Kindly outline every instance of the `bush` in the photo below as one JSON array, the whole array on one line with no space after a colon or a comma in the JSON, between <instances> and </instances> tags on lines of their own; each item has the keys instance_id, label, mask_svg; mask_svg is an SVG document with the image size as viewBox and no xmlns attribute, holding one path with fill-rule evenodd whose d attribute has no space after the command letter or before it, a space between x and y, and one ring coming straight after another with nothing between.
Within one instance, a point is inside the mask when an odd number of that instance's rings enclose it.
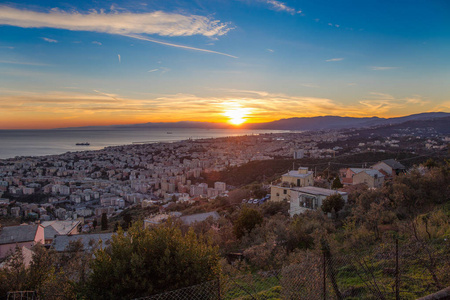
<instances>
[{"instance_id":1,"label":"bush","mask_svg":"<svg viewBox=\"0 0 450 300\"><path fill-rule=\"evenodd\" d=\"M88 282L89 298L94 299L129 299L146 296L193 285L214 279L219 270L219 258L218 249L197 235L191 230L185 235L170 221L165 224L150 230L142 228L142 224L135 222L130 228L126 235L120 228L117 234L113 236L110 247L95 252L95 259L91 262L92 273Z\"/></svg>"}]
</instances>

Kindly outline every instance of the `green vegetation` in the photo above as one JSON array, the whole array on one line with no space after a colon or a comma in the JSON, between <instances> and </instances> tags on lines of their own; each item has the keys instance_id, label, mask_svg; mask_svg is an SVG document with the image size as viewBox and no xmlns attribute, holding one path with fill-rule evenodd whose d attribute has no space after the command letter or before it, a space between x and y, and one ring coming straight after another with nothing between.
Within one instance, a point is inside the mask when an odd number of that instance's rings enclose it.
<instances>
[{"instance_id":1,"label":"green vegetation","mask_svg":"<svg viewBox=\"0 0 450 300\"><path fill-rule=\"evenodd\" d=\"M137 212L130 210L115 220L130 224L126 233L119 227L109 247L92 252L82 251L82 245L73 244L63 259L51 252L39 249L29 268L23 266L23 259L16 253L6 268L0 271L0 292L24 289L36 290L44 295L63 289L67 299L84 298L91 299L134 298L176 289L220 278L224 280L221 292L224 299L248 299L250 291L255 298L278 299L312 298L323 290L323 267L327 270L327 291L344 299L373 299L376 293L382 293L385 299L394 299L393 288L395 281L395 241L399 242L400 274L400 288L402 299L413 299L429 294L449 285L450 244L450 164L436 162L416 167L386 183L382 188L373 190L361 187L349 189L349 202L344 206L340 195L329 196L321 209L290 218L287 213L289 206L288 202L271 202L260 205L240 205L241 198L264 192L262 186L257 183L237 190L228 197L219 197L213 201L198 205L176 206L187 211L220 211L220 219L195 223L191 227L170 221L166 224L150 229L143 229L141 221L136 221ZM333 218L328 218L324 212L332 212ZM220 262L220 256L230 260Z\"/></svg>"},{"instance_id":2,"label":"green vegetation","mask_svg":"<svg viewBox=\"0 0 450 300\"><path fill-rule=\"evenodd\" d=\"M123 298L130 299L158 293L163 291L185 287L213 279L219 274L219 259L218 250L202 237L196 235L191 229L187 234L183 235L180 229L171 222L150 230L143 229L139 222L131 226L126 234L121 230L115 235L109 248L95 252L95 257L91 263L92 273L88 282L89 293L92 299L102 299Z\"/></svg>"},{"instance_id":3,"label":"green vegetation","mask_svg":"<svg viewBox=\"0 0 450 300\"><path fill-rule=\"evenodd\" d=\"M254 209L249 208L245 205L239 214L239 215L234 223L234 228L233 226L234 233L238 239L242 238L246 234L250 233L255 227L263 222L263 217L259 211Z\"/></svg>"},{"instance_id":4,"label":"green vegetation","mask_svg":"<svg viewBox=\"0 0 450 300\"><path fill-rule=\"evenodd\" d=\"M324 200L321 208L324 213L333 213L331 212L337 213L343 208L345 204L344 200L340 194L334 194L325 198Z\"/></svg>"},{"instance_id":5,"label":"green vegetation","mask_svg":"<svg viewBox=\"0 0 450 300\"><path fill-rule=\"evenodd\" d=\"M294 163L294 167L308 167L316 170L318 175L325 172L327 178L332 174L337 174L338 170L344 165L357 167L361 167L366 163L373 163L394 157L399 160L407 167L424 162L430 158L425 156L419 156L406 152L365 152L339 156L332 158L314 158L292 159L278 159L258 161L252 161L237 167L230 167L223 171L215 172L203 173L202 178L195 181L202 182L207 182L210 186L216 181L223 181L230 185L240 187L255 183L270 182L278 179L284 173L291 169ZM332 180L335 176L333 175L330 179Z\"/></svg>"},{"instance_id":6,"label":"green vegetation","mask_svg":"<svg viewBox=\"0 0 450 300\"><path fill-rule=\"evenodd\" d=\"M340 180L339 177L335 177L335 178L332 183L331 189L338 189L343 187L343 185Z\"/></svg>"}]
</instances>

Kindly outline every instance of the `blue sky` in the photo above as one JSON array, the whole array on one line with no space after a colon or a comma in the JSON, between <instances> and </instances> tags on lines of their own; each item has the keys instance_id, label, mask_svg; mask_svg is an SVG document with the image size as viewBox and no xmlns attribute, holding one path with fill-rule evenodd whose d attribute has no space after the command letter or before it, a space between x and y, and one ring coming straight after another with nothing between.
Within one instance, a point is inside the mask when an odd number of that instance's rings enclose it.
<instances>
[{"instance_id":1,"label":"blue sky","mask_svg":"<svg viewBox=\"0 0 450 300\"><path fill-rule=\"evenodd\" d=\"M397 116L428 111L450 111L450 1L355 1L201 0L193 1L20 1L0 2L0 128L47 128L67 126L97 125L186 120L207 121L226 121L232 119L250 122L268 121L282 118L323 115L357 116Z\"/></svg>"}]
</instances>

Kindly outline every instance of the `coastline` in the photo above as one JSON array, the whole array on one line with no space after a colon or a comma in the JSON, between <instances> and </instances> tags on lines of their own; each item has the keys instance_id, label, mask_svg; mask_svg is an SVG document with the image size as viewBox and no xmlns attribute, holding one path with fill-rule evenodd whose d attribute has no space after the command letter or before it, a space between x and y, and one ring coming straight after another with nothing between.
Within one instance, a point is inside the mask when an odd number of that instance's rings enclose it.
<instances>
[{"instance_id":1,"label":"coastline","mask_svg":"<svg viewBox=\"0 0 450 300\"><path fill-rule=\"evenodd\" d=\"M78 152L102 150L108 147L131 145L140 145L160 143L171 143L189 140L195 140L213 138L252 135L258 135L266 133L282 133L288 131L282 130L257 130L235 129L190 129L170 128L171 134L167 134L167 128L161 129L147 129L139 128L137 129L121 128L112 130L99 129L87 130L66 130L62 129L38 130L0 130L0 138L3 142L0 148L0 160L14 159L18 157L34 157L60 155L70 152ZM81 142L91 144L83 147L75 145Z\"/></svg>"}]
</instances>

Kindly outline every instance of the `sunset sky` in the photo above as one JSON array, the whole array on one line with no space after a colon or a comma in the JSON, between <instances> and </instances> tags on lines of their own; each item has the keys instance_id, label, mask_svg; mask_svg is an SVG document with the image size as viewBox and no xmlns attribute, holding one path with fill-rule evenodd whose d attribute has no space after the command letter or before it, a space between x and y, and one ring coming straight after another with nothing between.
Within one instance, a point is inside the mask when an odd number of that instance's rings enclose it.
<instances>
[{"instance_id":1,"label":"sunset sky","mask_svg":"<svg viewBox=\"0 0 450 300\"><path fill-rule=\"evenodd\" d=\"M27 128L46 128L190 120L234 123L271 121L283 118L328 115L363 117L368 116L391 117L431 111L450 111L450 2L446 0L356 0L324 1L233 0L47 1L49 0L0 2L0 129Z\"/></svg>"}]
</instances>

